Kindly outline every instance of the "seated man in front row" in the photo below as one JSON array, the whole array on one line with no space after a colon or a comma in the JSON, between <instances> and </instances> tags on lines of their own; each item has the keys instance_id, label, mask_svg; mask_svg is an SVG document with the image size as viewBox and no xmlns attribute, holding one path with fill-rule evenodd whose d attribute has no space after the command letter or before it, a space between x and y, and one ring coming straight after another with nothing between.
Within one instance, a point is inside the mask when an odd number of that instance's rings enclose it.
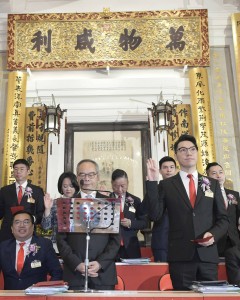
<instances>
[{"instance_id":1,"label":"seated man in front row","mask_svg":"<svg viewBox=\"0 0 240 300\"><path fill-rule=\"evenodd\" d=\"M2 271L4 279L4 290L23 290L38 282L47 280L47 275L51 275L51 280L62 280L62 269L51 242L50 240L42 237L38 237L33 234L34 230L34 218L29 212L23 211L19 211L14 214L12 224L12 231L14 238L4 241L0 243L0 271Z\"/></svg>"}]
</instances>

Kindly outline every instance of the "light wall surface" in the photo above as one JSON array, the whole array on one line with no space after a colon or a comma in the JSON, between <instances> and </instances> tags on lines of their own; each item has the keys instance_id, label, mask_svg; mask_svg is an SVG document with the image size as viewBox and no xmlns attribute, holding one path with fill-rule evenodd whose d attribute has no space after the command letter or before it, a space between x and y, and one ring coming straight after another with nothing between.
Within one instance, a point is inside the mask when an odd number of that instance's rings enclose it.
<instances>
[{"instance_id":1,"label":"light wall surface","mask_svg":"<svg viewBox=\"0 0 240 300\"><path fill-rule=\"evenodd\" d=\"M190 96L188 73L188 67L184 68L124 69L111 69L65 71L36 71L30 70L27 85L27 105L31 106L36 100L37 95L45 104L50 104L52 99L50 95L54 94L57 104L59 103L62 109L67 109L67 123L108 122L138 122L147 121L148 112L147 108L151 107L152 102L158 103L160 93L163 92L163 99L171 101L177 99L187 104L191 103ZM86 12L102 12L104 8L110 8L110 11L134 11L157 10L188 9L208 9L209 21L209 37L210 47L229 47L229 62L232 67L233 82L231 93L235 99L239 99L237 90L231 22L231 14L240 11L240 3L236 0L204 0L176 0L167 1L151 0L147 1L125 0L111 0L107 1L91 0L72 1L66 0L61 1L7 0L0 0L0 52L1 56L0 85L0 114L1 118L0 135L0 145L3 146L4 119L6 106L6 88L8 72L5 67L7 46L7 14L24 13L63 13ZM54 143L53 154L49 157L48 172L48 191L53 195L57 195L56 183L59 176L64 170L64 132L58 145L53 135L50 140ZM234 117L236 126L235 125L236 146L239 139L239 102L234 99L236 112ZM239 176L234 183L234 189L240 189ZM155 158L157 159L165 154L161 148ZM0 172L1 174L2 157L0 153ZM239 158L236 153L237 165Z\"/></svg>"}]
</instances>

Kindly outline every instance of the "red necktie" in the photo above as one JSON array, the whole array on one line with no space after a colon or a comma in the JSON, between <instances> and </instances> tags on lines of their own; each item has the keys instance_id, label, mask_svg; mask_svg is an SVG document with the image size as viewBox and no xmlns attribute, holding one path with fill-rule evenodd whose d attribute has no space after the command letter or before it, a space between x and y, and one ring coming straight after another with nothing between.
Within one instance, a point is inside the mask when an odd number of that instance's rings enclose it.
<instances>
[{"instance_id":1,"label":"red necktie","mask_svg":"<svg viewBox=\"0 0 240 300\"><path fill-rule=\"evenodd\" d=\"M18 274L20 274L22 270L24 263L24 251L23 247L25 244L25 242L23 242L19 243L19 245L20 246L17 256L17 270Z\"/></svg>"},{"instance_id":2,"label":"red necktie","mask_svg":"<svg viewBox=\"0 0 240 300\"><path fill-rule=\"evenodd\" d=\"M23 186L19 185L18 196L18 204L20 204L22 197L22 187Z\"/></svg>"},{"instance_id":3,"label":"red necktie","mask_svg":"<svg viewBox=\"0 0 240 300\"><path fill-rule=\"evenodd\" d=\"M123 196L119 196L121 202L120 205L120 219L123 219L124 217L124 203L122 197ZM124 246L124 242L121 234L121 238L120 245L123 246Z\"/></svg>"},{"instance_id":4,"label":"red necktie","mask_svg":"<svg viewBox=\"0 0 240 300\"><path fill-rule=\"evenodd\" d=\"M188 174L187 176L189 179L189 196L190 202L193 208L194 208L196 198L196 194L195 185L192 175L193 174Z\"/></svg>"}]
</instances>

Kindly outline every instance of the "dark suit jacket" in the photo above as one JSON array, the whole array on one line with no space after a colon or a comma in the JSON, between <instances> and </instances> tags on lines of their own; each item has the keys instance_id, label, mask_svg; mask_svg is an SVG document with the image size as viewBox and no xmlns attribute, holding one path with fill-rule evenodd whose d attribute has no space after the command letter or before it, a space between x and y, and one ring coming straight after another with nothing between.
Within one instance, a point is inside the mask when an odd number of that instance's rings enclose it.
<instances>
[{"instance_id":1,"label":"dark suit jacket","mask_svg":"<svg viewBox=\"0 0 240 300\"><path fill-rule=\"evenodd\" d=\"M213 198L205 194L199 184L198 187L196 201L194 209L192 208L185 188L179 174L170 178L160 181L159 185L153 181L147 181L147 192L145 196L150 216L153 221L160 219L166 207L168 211L169 221L169 234L168 257L168 262L185 261L191 261L197 249L200 259L204 262L218 263L218 253L216 244L206 247L194 244L191 240L203 237L205 232L211 232L216 242L226 233L228 226L228 219L226 209L225 209L222 195L218 181L208 177L211 184L210 187L213 194ZM199 174L199 179L203 176Z\"/></svg>"},{"instance_id":2,"label":"dark suit jacket","mask_svg":"<svg viewBox=\"0 0 240 300\"><path fill-rule=\"evenodd\" d=\"M109 285L115 285L117 282L117 277L115 261L120 245L120 234L96 233L90 233L89 252L89 261L98 261L102 268L99 272L99 276L95 278L88 277L88 279L94 286ZM64 262L64 272L63 274L64 280L68 282L70 287L75 289L84 287L85 278L79 272L74 270L80 263L85 262L86 250L86 233L57 233L56 240L59 253ZM97 193L96 198L107 198L103 194Z\"/></svg>"},{"instance_id":3,"label":"dark suit jacket","mask_svg":"<svg viewBox=\"0 0 240 300\"><path fill-rule=\"evenodd\" d=\"M152 232L151 243L151 248L152 248L155 261L166 261L166 255L168 247L168 241L169 221L167 211L165 211L161 218L153 222ZM148 214L148 207L146 202L147 198L144 198L141 205L142 205L142 209ZM158 255L155 257L154 253ZM150 221L154 221L152 220L150 219Z\"/></svg>"},{"instance_id":4,"label":"dark suit jacket","mask_svg":"<svg viewBox=\"0 0 240 300\"><path fill-rule=\"evenodd\" d=\"M48 273L51 277L51 280L62 280L62 269L58 259L53 248L51 240L41 237L33 236L31 241L31 245L35 243L40 247L37 253L34 255L31 253L25 257L24 265L22 271L19 276L15 268L16 258L16 242L15 238L1 242L0 245L0 269L3 273L4 281L4 289L9 290L22 290L27 288L33 284L42 281L46 281ZM41 262L41 266L37 267L34 267L31 265L33 261L37 261Z\"/></svg>"},{"instance_id":5,"label":"dark suit jacket","mask_svg":"<svg viewBox=\"0 0 240 300\"><path fill-rule=\"evenodd\" d=\"M166 251L167 253L168 243L168 239L169 225L169 221L167 211L163 214L163 215L161 219L157 221L153 222L152 233L151 243L151 247L152 249Z\"/></svg>"},{"instance_id":6,"label":"dark suit jacket","mask_svg":"<svg viewBox=\"0 0 240 300\"><path fill-rule=\"evenodd\" d=\"M236 246L240 247L240 242L238 228L238 221L240 214L240 204L239 193L235 191L227 189L225 189L226 195L232 194L235 197L238 204L233 203L229 203L227 209L228 216L229 220L229 225L227 233L219 240L217 244L220 257L221 256L225 256L224 254L225 250L231 246ZM227 245L227 241L228 239L231 245Z\"/></svg>"},{"instance_id":7,"label":"dark suit jacket","mask_svg":"<svg viewBox=\"0 0 240 300\"><path fill-rule=\"evenodd\" d=\"M12 238L13 236L11 231L11 227L12 217L11 207L19 206L17 196L15 183L2 187L0 191L0 219L3 219L0 232L0 241ZM31 188L33 192L32 197L35 201L35 203L29 203L27 195L23 195L20 205L24 207L24 211L25 210L29 212L36 217L36 224L41 223L42 216L44 211L44 198L43 200L44 195L43 190L39 187L28 183L27 187Z\"/></svg>"},{"instance_id":8,"label":"dark suit jacket","mask_svg":"<svg viewBox=\"0 0 240 300\"><path fill-rule=\"evenodd\" d=\"M139 229L140 230L146 228L148 224L148 222L146 214L142 211L141 202L140 198L137 197L127 192L126 197L123 214L124 212L124 217L131 220L131 228L127 228L123 226L120 226L121 230L121 237L123 240L125 249L129 258L137 258L141 257L141 254L140 247L137 235ZM127 200L128 197L131 197L134 201L133 205L130 205Z\"/></svg>"}]
</instances>

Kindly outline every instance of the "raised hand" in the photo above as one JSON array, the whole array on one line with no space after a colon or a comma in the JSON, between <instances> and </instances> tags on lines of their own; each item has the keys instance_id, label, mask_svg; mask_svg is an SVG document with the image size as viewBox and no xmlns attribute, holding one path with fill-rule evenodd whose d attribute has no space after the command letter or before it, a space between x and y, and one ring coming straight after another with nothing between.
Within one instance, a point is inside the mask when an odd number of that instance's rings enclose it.
<instances>
[{"instance_id":1,"label":"raised hand","mask_svg":"<svg viewBox=\"0 0 240 300\"><path fill-rule=\"evenodd\" d=\"M147 161L147 180L152 181L158 181L159 179L159 168L157 162L151 158L150 157Z\"/></svg>"},{"instance_id":2,"label":"raised hand","mask_svg":"<svg viewBox=\"0 0 240 300\"><path fill-rule=\"evenodd\" d=\"M46 218L50 213L50 211L53 205L53 199L51 198L49 193L46 193L44 196L44 203L45 209L44 214Z\"/></svg>"}]
</instances>

